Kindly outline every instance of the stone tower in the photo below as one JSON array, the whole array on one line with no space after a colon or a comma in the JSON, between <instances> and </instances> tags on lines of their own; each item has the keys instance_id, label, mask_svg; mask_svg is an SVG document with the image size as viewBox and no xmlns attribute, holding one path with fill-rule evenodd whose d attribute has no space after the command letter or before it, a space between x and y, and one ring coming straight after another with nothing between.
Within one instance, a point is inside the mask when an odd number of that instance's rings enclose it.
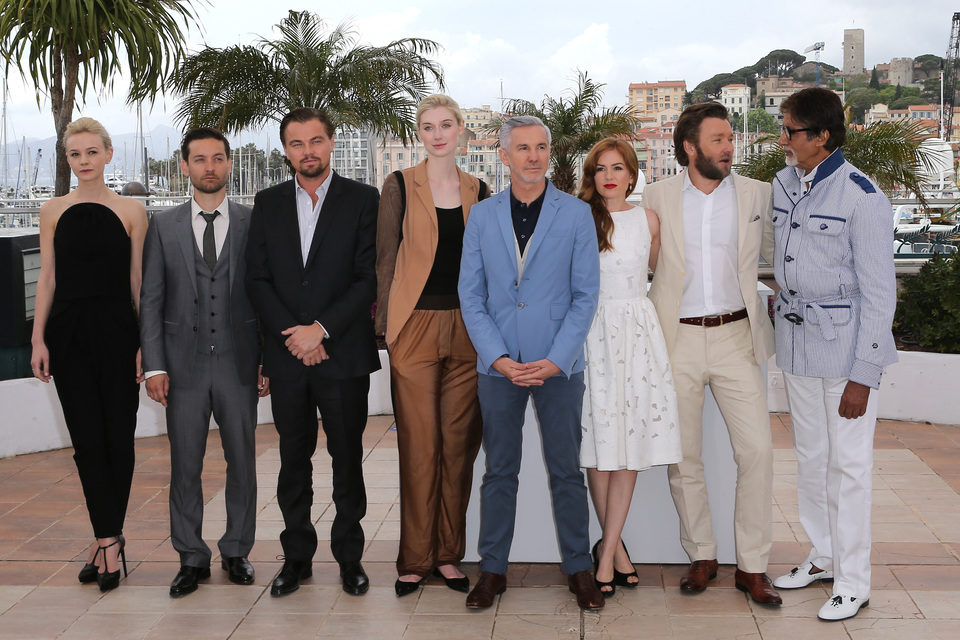
<instances>
[{"instance_id":1,"label":"stone tower","mask_svg":"<svg viewBox=\"0 0 960 640\"><path fill-rule=\"evenodd\" d=\"M842 75L847 76L864 74L864 33L863 29L844 29L843 52L843 56Z\"/></svg>"},{"instance_id":2,"label":"stone tower","mask_svg":"<svg viewBox=\"0 0 960 640\"><path fill-rule=\"evenodd\" d=\"M888 83L893 86L898 85L905 86L913 86L914 59L909 57L904 58L891 58L888 73Z\"/></svg>"}]
</instances>

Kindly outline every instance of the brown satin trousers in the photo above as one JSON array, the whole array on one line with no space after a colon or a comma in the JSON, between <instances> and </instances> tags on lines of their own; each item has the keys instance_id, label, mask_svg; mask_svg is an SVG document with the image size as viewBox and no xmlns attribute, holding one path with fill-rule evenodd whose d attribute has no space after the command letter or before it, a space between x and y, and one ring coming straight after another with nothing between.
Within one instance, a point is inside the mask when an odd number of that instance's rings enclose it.
<instances>
[{"instance_id":1,"label":"brown satin trousers","mask_svg":"<svg viewBox=\"0 0 960 640\"><path fill-rule=\"evenodd\" d=\"M477 391L476 354L465 328L459 309L439 310L416 310L411 315L390 349L391 385L398 438L400 478L401 528L397 569L399 575L410 574L426 576L437 566L448 564L458 565L465 554L465 516L471 490L473 465L481 443L482 427Z\"/></svg>"}]
</instances>

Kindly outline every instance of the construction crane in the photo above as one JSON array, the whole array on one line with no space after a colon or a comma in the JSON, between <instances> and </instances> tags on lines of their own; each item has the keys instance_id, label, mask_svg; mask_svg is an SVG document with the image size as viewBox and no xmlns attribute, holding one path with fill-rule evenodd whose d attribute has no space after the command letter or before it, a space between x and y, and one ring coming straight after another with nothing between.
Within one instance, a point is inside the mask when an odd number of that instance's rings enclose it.
<instances>
[{"instance_id":1,"label":"construction crane","mask_svg":"<svg viewBox=\"0 0 960 640\"><path fill-rule=\"evenodd\" d=\"M814 54L816 65L816 75L815 82L816 86L820 86L820 69L821 53L825 46L825 42L817 42L806 48L803 53L805 54L810 52L814 52Z\"/></svg>"},{"instance_id":2,"label":"construction crane","mask_svg":"<svg viewBox=\"0 0 960 640\"><path fill-rule=\"evenodd\" d=\"M943 106L942 121L944 125L942 135L943 140L949 141L953 130L954 108L957 104L956 96L960 71L960 11L953 14L951 33L944 63L943 78L943 91L942 98Z\"/></svg>"}]
</instances>

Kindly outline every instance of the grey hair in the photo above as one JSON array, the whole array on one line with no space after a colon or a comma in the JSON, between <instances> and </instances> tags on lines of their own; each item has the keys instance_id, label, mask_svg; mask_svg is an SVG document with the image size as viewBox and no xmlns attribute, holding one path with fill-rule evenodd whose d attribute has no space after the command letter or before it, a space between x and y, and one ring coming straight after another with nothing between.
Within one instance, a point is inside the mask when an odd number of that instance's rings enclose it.
<instances>
[{"instance_id":1,"label":"grey hair","mask_svg":"<svg viewBox=\"0 0 960 640\"><path fill-rule=\"evenodd\" d=\"M539 125L545 130L548 141L548 146L552 145L552 135L549 129L539 117L530 115L518 116L510 118L502 123L499 132L499 141L501 149L509 149L511 131L516 128Z\"/></svg>"}]
</instances>

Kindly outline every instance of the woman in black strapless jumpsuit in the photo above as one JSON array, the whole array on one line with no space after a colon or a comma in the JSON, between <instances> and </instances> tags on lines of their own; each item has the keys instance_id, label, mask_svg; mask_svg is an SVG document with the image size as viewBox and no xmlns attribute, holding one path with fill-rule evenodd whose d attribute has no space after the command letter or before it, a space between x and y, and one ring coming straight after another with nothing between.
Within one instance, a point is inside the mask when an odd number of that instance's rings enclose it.
<instances>
[{"instance_id":1,"label":"woman in black strapless jumpsuit","mask_svg":"<svg viewBox=\"0 0 960 640\"><path fill-rule=\"evenodd\" d=\"M103 183L102 172L109 155L108 140L99 131L87 129L66 137L69 160L81 183L76 192L50 201L41 212L42 283L38 283L33 363L37 377L46 381L53 377L75 453L74 457L98 548L79 575L80 582L98 582L103 591L116 587L119 581L118 557L124 560L122 532L134 469L134 434L139 403L138 360L139 337L133 286L139 287L140 254L145 217L140 204L112 193Z\"/></svg>"}]
</instances>

